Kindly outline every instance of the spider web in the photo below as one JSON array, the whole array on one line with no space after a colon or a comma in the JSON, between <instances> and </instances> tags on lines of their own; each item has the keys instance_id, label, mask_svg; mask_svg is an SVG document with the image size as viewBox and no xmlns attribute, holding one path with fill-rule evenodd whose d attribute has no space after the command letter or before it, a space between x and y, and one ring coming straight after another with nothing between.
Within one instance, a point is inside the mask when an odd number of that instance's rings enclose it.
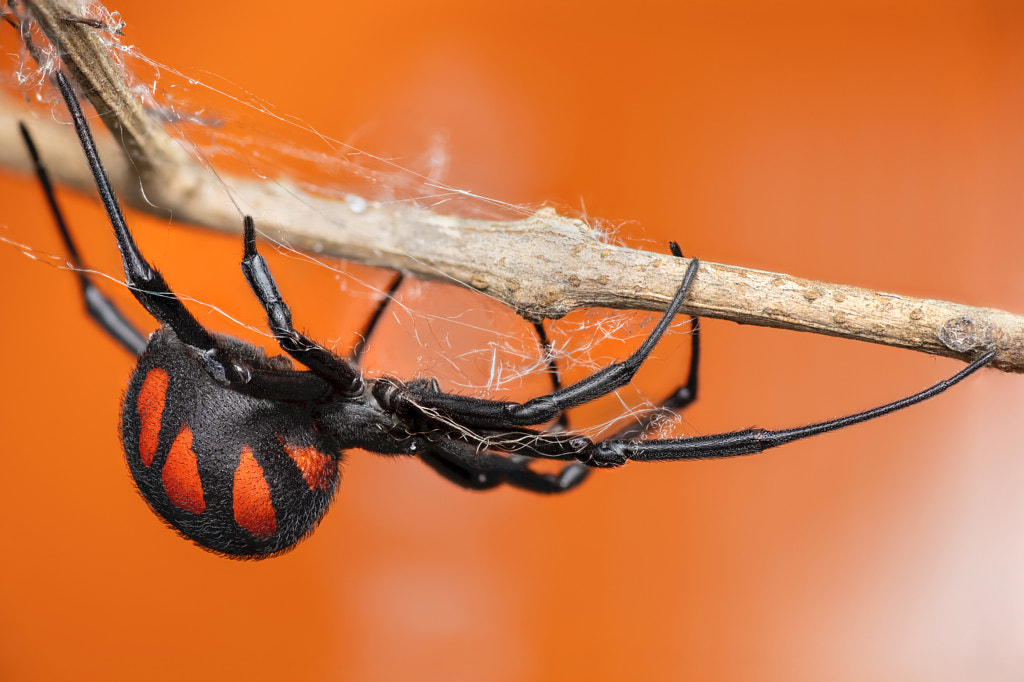
<instances>
[{"instance_id":1,"label":"spider web","mask_svg":"<svg viewBox=\"0 0 1024 682\"><path fill-rule=\"evenodd\" d=\"M540 205L516 205L445 184L450 162L442 133L425 131L416 152L387 155L360 148L358 133L344 143L279 110L276 106L213 74L192 78L152 59L124 40L121 17L100 6L83 4L81 17L96 21L96 31L131 82L133 92L185 149L220 178L237 177L274 181L318 197L342 200L355 207L368 202L407 204L445 214L511 221L534 214ZM530 323L485 294L444 284L406 278L373 335L363 366L370 375L391 374L404 378L435 376L446 391L497 399L523 400L552 390L549 362ZM629 354L651 330L659 316L639 311L581 310L545 324L562 385L568 385ZM689 324L681 317L631 384L613 394L570 412L570 428L596 439L620 429L657 408L657 403L685 379ZM276 242L277 260L291 259L335 281L335 291L301 292L302 282L278 280L296 317L304 319L303 307L311 295L331 298L346 309L354 302L369 315L386 290L390 272L319 256ZM39 64L21 47L14 56L17 69L3 75L3 88L31 100L58 120L69 120L62 101L47 79L58 62L49 43L37 35ZM169 270L165 274L178 296L195 310L201 306L216 314L205 318L203 324L232 335L258 334L274 345L261 319L255 320L215 303L207 292L182 290ZM338 323L349 316L329 314L305 324L307 333L342 355L350 350L353 330ZM0 239L31 257L61 268L70 268L63 254L50 254L0 234ZM558 212L583 219L609 243L618 243L616 225L561 206ZM117 263L90 271L105 281L104 288L125 287ZM654 437L677 433L678 416L662 411L651 432ZM651 373L663 374L660 388L647 390ZM664 382L666 362L678 380ZM94 135L107 135L102 126L93 125Z\"/></svg>"}]
</instances>

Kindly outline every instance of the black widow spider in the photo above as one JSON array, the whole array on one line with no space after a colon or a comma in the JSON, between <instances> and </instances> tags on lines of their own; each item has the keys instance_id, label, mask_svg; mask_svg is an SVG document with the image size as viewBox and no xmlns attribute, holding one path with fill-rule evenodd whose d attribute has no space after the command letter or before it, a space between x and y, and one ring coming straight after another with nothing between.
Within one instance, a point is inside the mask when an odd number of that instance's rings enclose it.
<instances>
[{"instance_id":1,"label":"black widow spider","mask_svg":"<svg viewBox=\"0 0 1024 682\"><path fill-rule=\"evenodd\" d=\"M996 352L986 352L952 377L914 395L853 415L786 430L749 429L730 433L663 440L627 440L628 431L598 444L580 435L529 428L556 420L566 410L599 398L629 383L673 320L698 272L698 260L691 259L678 291L652 333L632 355L564 388L519 404L443 393L433 378L404 382L391 377L363 378L356 361L341 358L295 330L265 260L258 254L252 218L244 218L243 274L265 310L274 338L290 357L270 356L248 343L206 330L189 312L139 252L108 181L77 98L66 78L59 72L54 76L68 107L122 254L126 281L136 298L162 326L146 340L90 281L59 212L47 176L24 126L22 131L81 284L89 313L111 336L139 358L122 404L121 436L130 472L148 505L174 529L204 548L235 558L259 559L289 550L313 530L329 506L339 482L339 465L345 449L357 447L385 455L416 456L448 480L468 489L483 490L503 484L542 493L565 492L583 481L591 467L619 467L627 462L721 458L749 454L885 415L935 396L990 362ZM698 341L695 333L688 383L665 403L679 409L695 399ZM529 466L535 458L568 462L557 474L536 472ZM294 370L292 359L309 370Z\"/></svg>"}]
</instances>

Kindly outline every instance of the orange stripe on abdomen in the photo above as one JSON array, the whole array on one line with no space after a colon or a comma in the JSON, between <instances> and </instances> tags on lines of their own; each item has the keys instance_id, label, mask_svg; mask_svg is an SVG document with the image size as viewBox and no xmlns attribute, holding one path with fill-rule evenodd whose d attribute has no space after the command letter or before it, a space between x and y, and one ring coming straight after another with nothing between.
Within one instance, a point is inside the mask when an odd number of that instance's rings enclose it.
<instances>
[{"instance_id":1,"label":"orange stripe on abdomen","mask_svg":"<svg viewBox=\"0 0 1024 682\"><path fill-rule=\"evenodd\" d=\"M308 487L311 491L319 489L326 492L331 490L336 465L333 459L312 446L296 446L279 437L281 443L285 451L291 458L299 469Z\"/></svg>"},{"instance_id":2,"label":"orange stripe on abdomen","mask_svg":"<svg viewBox=\"0 0 1024 682\"><path fill-rule=\"evenodd\" d=\"M256 460L250 446L245 446L242 451L240 463L234 474L233 501L234 518L238 524L257 539L266 539L273 535L277 528L275 511L271 498L269 486L265 478L263 469Z\"/></svg>"},{"instance_id":3,"label":"orange stripe on abdomen","mask_svg":"<svg viewBox=\"0 0 1024 682\"><path fill-rule=\"evenodd\" d=\"M168 374L164 369L154 368L148 372L137 397L135 406L140 422L139 451L142 462L147 467L151 465L155 456L159 442L159 436L169 379Z\"/></svg>"},{"instance_id":4,"label":"orange stripe on abdomen","mask_svg":"<svg viewBox=\"0 0 1024 682\"><path fill-rule=\"evenodd\" d=\"M187 424L183 424L171 448L162 470L162 480L166 494L174 505L184 510L197 514L203 512L206 508L201 480L199 476L196 454L193 449L193 435Z\"/></svg>"}]
</instances>

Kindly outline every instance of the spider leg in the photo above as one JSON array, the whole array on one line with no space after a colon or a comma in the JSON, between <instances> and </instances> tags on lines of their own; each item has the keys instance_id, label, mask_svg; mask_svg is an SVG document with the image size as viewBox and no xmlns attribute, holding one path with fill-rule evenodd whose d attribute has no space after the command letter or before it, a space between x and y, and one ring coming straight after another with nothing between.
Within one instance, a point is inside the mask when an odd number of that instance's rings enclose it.
<instances>
[{"instance_id":1,"label":"spider leg","mask_svg":"<svg viewBox=\"0 0 1024 682\"><path fill-rule=\"evenodd\" d=\"M110 336L132 354L138 356L145 350L147 339L123 314L113 301L108 298L93 282L84 267L78 250L65 221L47 171L42 163L36 147L26 126L19 122L20 131L30 155L38 179L42 187L50 209L59 230L71 264L78 280L88 315Z\"/></svg>"},{"instance_id":2,"label":"spider leg","mask_svg":"<svg viewBox=\"0 0 1024 682\"><path fill-rule=\"evenodd\" d=\"M429 443L428 451L419 454L420 459L443 477L461 487L473 490L486 490L505 484L528 491L548 494L565 492L574 488L584 481L589 473L589 467L580 463L568 464L556 473L537 472L530 468L531 458L523 455L504 456L477 449L474 445L461 441L444 439Z\"/></svg>"},{"instance_id":3,"label":"spider leg","mask_svg":"<svg viewBox=\"0 0 1024 682\"><path fill-rule=\"evenodd\" d=\"M404 402L417 408L435 409L453 416L463 425L470 428L500 428L508 426L536 425L554 418L559 412L599 398L629 383L670 325L694 281L699 265L698 259L691 259L680 287L654 330L634 353L624 360L607 366L574 384L522 403L495 401L423 390L418 387L403 387L392 384L390 390L383 381L376 385L382 392L395 394L390 399Z\"/></svg>"},{"instance_id":4,"label":"spider leg","mask_svg":"<svg viewBox=\"0 0 1024 682\"><path fill-rule=\"evenodd\" d=\"M659 415L667 411L678 413L682 411L697 400L698 390L698 372L700 353L700 323L698 317L691 317L691 350L686 382L675 390L672 394L660 402L654 407L640 414L635 421L610 437L611 440L629 439L636 438L649 432L658 420Z\"/></svg>"},{"instance_id":5,"label":"spider leg","mask_svg":"<svg viewBox=\"0 0 1024 682\"><path fill-rule=\"evenodd\" d=\"M645 413L634 423L627 426L609 439L614 440L629 439L638 437L648 432L661 412L668 410L676 413L680 412L697 400L700 356L700 335L701 329L699 317L691 316L690 357L686 381L669 396L658 404L656 408ZM682 254L677 243L669 242L671 254L682 259Z\"/></svg>"},{"instance_id":6,"label":"spider leg","mask_svg":"<svg viewBox=\"0 0 1024 682\"><path fill-rule=\"evenodd\" d=\"M254 225L251 216L244 216L244 253L241 265L246 280L266 311L269 326L281 348L298 361L335 386L342 395L351 397L361 394L363 383L358 369L344 359L332 353L296 330L293 326L289 307L282 299L265 259L257 251Z\"/></svg>"},{"instance_id":7,"label":"spider leg","mask_svg":"<svg viewBox=\"0 0 1024 682\"><path fill-rule=\"evenodd\" d=\"M880 417L924 401L948 389L991 362L996 357L996 351L992 350L983 354L953 376L915 394L863 412L805 426L775 431L760 429L749 429L736 432L678 439L645 441L611 440L596 444L576 453L560 455L555 459L577 459L597 467L619 466L628 461L669 461L723 458L758 453L764 450Z\"/></svg>"},{"instance_id":8,"label":"spider leg","mask_svg":"<svg viewBox=\"0 0 1024 682\"><path fill-rule=\"evenodd\" d=\"M488 490L500 486L503 482L500 478L484 473L480 470L466 466L453 458L446 456L439 450L419 454L419 459L446 480L464 489L479 491Z\"/></svg>"},{"instance_id":9,"label":"spider leg","mask_svg":"<svg viewBox=\"0 0 1024 682\"><path fill-rule=\"evenodd\" d=\"M129 231L118 201L114 194L98 154L86 119L71 85L63 73L57 71L54 76L70 114L109 220L114 230L117 244L123 260L126 282L138 301L158 320L172 329L183 342L195 348L211 352L216 346L214 338L191 314L169 288L160 273L145 260Z\"/></svg>"},{"instance_id":10,"label":"spider leg","mask_svg":"<svg viewBox=\"0 0 1024 682\"><path fill-rule=\"evenodd\" d=\"M125 271L126 282L138 301L163 325L170 328L180 341L198 351L198 356L212 376L236 390L253 395L299 400L308 400L324 395L329 388L324 379L312 373L258 369L240 365L229 356L225 357L214 336L197 321L174 294L158 271L149 264L142 255L130 232L101 162L87 122L71 85L63 73L57 71L54 76L70 114L109 220L113 228ZM100 308L106 313L114 306L101 304ZM136 341L126 335L127 342L132 344Z\"/></svg>"},{"instance_id":11,"label":"spider leg","mask_svg":"<svg viewBox=\"0 0 1024 682\"><path fill-rule=\"evenodd\" d=\"M562 389L560 372L553 354L552 346L542 322L535 322L533 326L547 363L549 376L551 380L553 392ZM568 419L567 412L563 410L558 415L557 419L551 429L560 432L568 429Z\"/></svg>"},{"instance_id":12,"label":"spider leg","mask_svg":"<svg viewBox=\"0 0 1024 682\"><path fill-rule=\"evenodd\" d=\"M367 323L353 348L351 355L351 361L357 365L361 365L362 359L367 347L368 342L384 312L390 305L393 300L394 295L404 280L404 274L399 272L392 281L384 297Z\"/></svg>"}]
</instances>

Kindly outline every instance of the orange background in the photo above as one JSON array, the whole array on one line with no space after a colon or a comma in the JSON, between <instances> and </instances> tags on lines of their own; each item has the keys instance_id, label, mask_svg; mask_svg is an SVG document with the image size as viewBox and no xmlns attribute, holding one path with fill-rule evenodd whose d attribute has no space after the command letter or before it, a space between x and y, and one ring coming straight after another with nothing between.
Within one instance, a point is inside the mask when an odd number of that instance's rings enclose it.
<instances>
[{"instance_id":1,"label":"orange background","mask_svg":"<svg viewBox=\"0 0 1024 682\"><path fill-rule=\"evenodd\" d=\"M3 379L0 469L0 679L673 680L998 680L1024 677L1024 474L1020 423L1024 386L1020 378L988 371L933 402L883 420L754 457L716 463L637 465L598 474L583 489L556 500L506 490L479 496L455 489L421 465L353 453L338 500L315 536L289 556L246 565L203 553L160 526L129 485L117 440L117 407L132 362L83 316L73 277L0 244ZM660 251L668 238L706 260L1024 312L1020 267L1024 240L1024 10L1018 2L775 2L610 3L344 2L307 3L211 2L192 14L165 4L125 0L114 6L128 23L126 41L158 61L209 81L215 73L338 139L374 125L372 152L425 148L432 132L446 133L451 185L523 205L552 201L616 221L626 242ZM709 321L701 402L685 414L686 433L710 433L749 426L784 427L846 413L907 394L955 371L955 362L857 343ZM175 287L262 324L237 269L237 241L131 214L132 228ZM302 325L321 339L349 334L363 314L305 264L275 260L275 272ZM61 250L33 180L4 176L0 222L6 236L50 254ZM114 273L117 262L103 215L89 200L63 197L89 260ZM679 365L648 377L650 395L665 391ZM15 52L14 33L2 28L2 48Z\"/></svg>"}]
</instances>

